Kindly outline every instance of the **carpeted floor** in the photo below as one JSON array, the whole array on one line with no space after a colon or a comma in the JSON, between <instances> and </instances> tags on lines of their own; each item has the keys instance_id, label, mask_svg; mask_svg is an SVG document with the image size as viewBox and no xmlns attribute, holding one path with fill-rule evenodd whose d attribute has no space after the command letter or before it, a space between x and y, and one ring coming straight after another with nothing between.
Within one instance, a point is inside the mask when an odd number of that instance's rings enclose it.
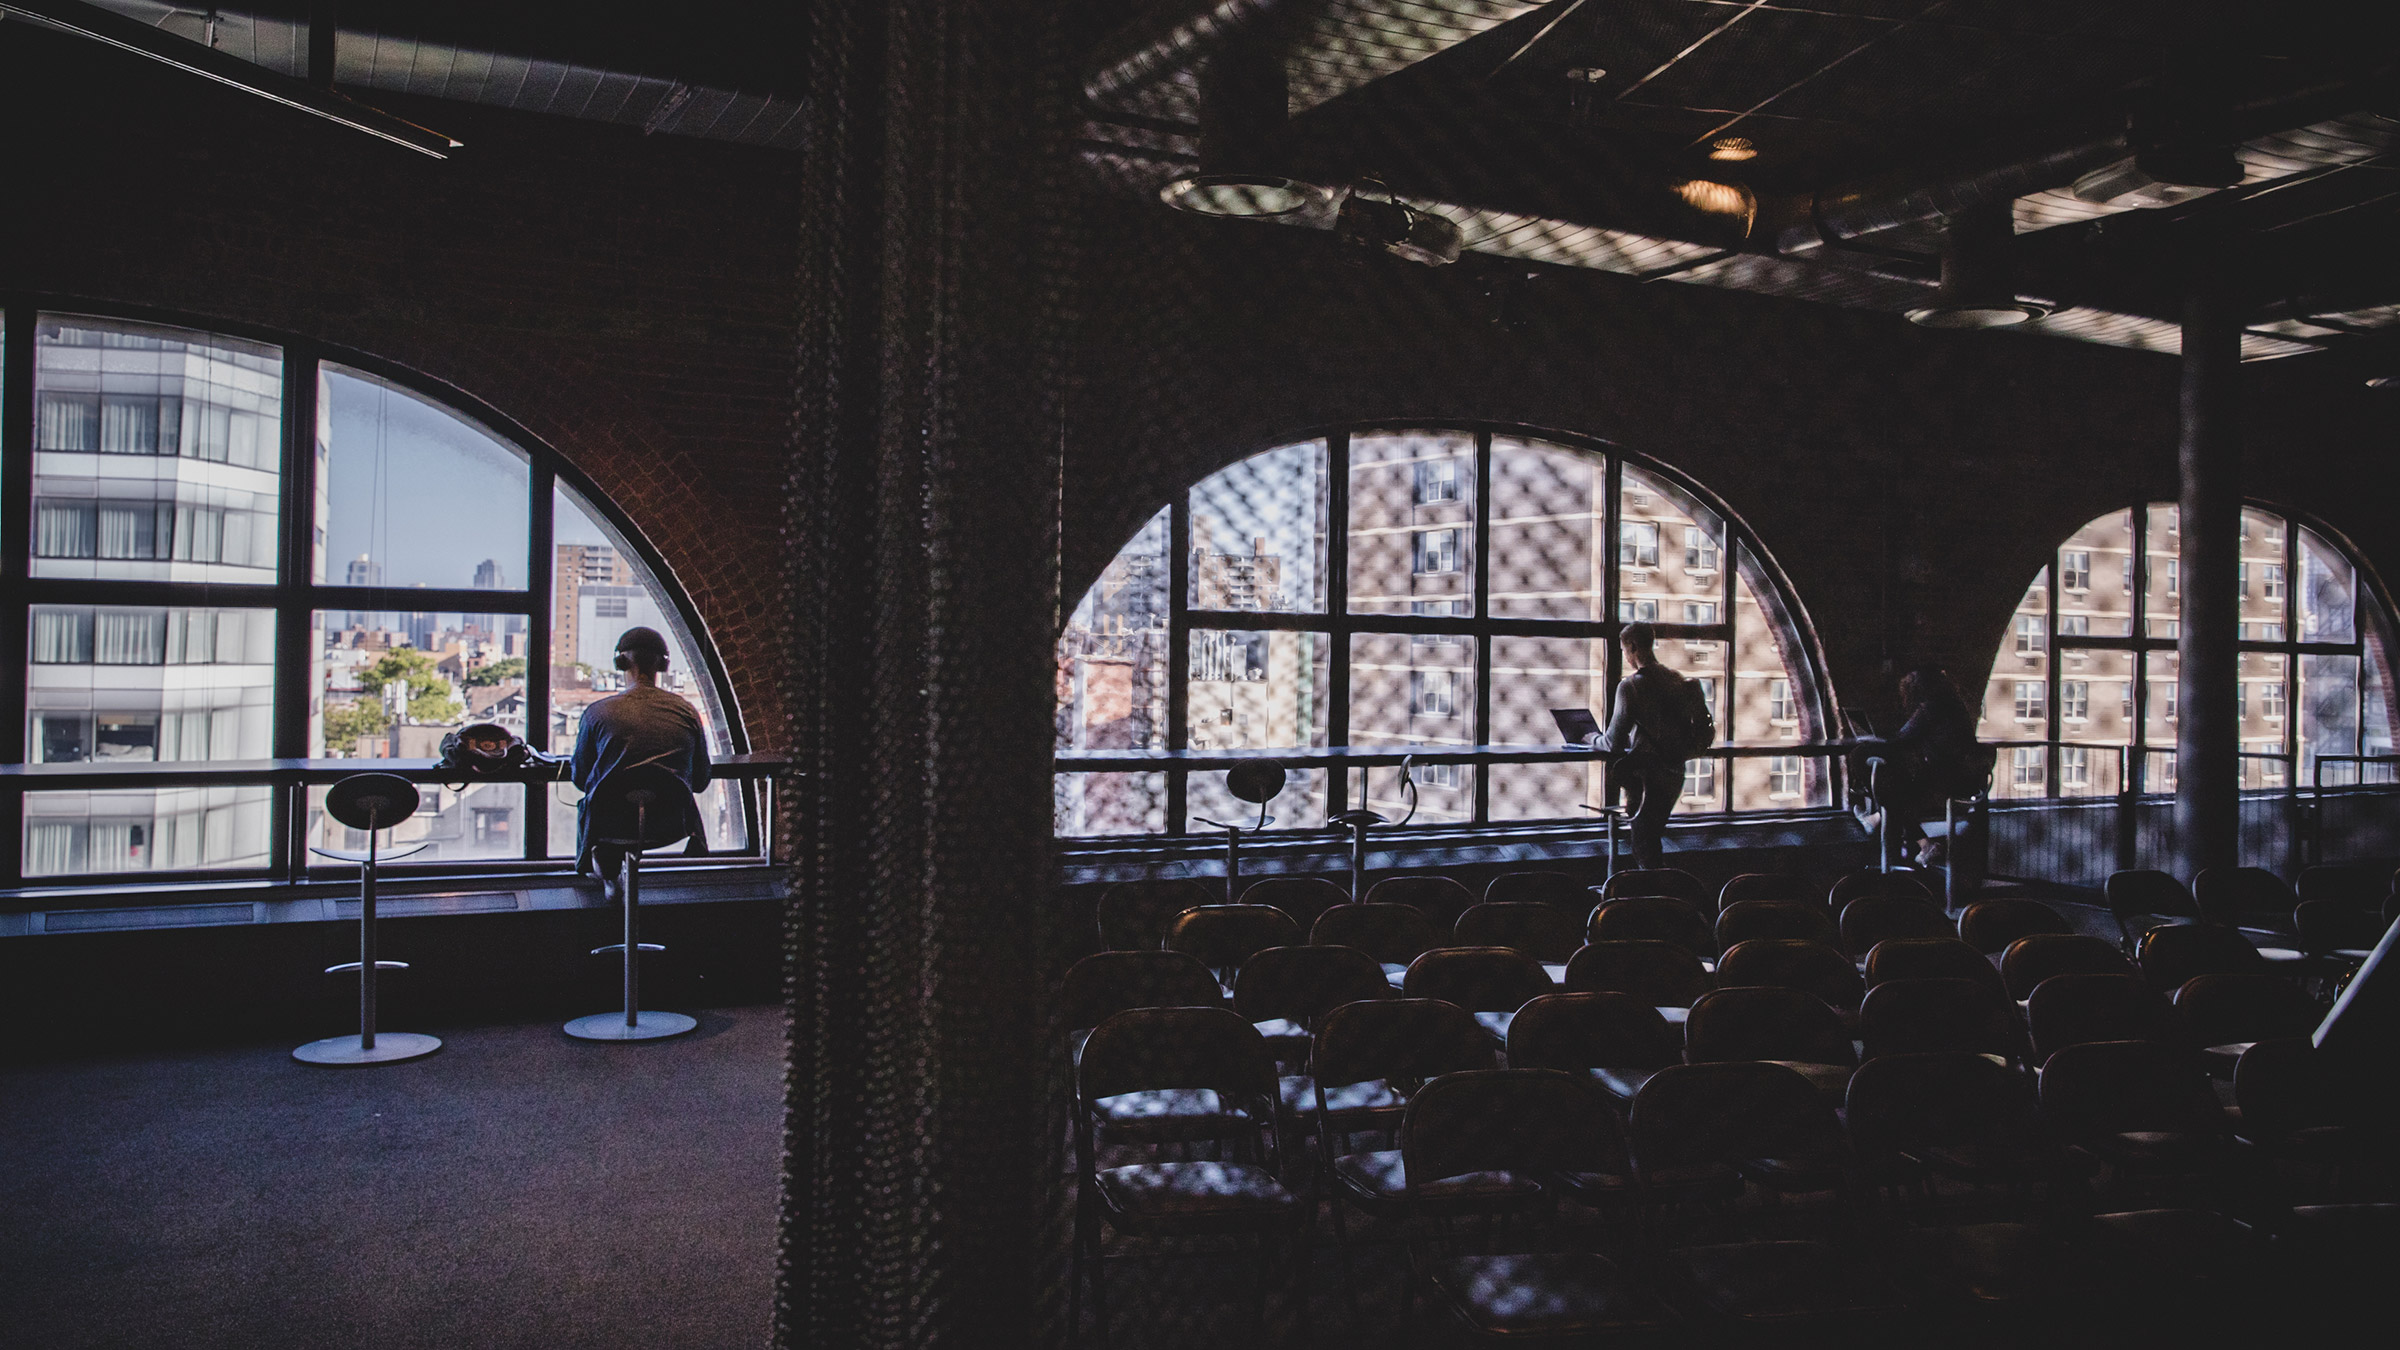
<instances>
[{"instance_id":1,"label":"carpeted floor","mask_svg":"<svg viewBox=\"0 0 2400 1350\"><path fill-rule=\"evenodd\" d=\"M642 1347L646 1350L742 1350L766 1344L775 1259L783 1023L779 1007L705 1013L695 1035L639 1046L592 1045L567 1039L555 1024L437 1029L446 1047L425 1061L365 1070L321 1070L293 1062L288 1044L129 1056L0 1069L0 1345L27 1350L209 1350Z\"/></svg>"}]
</instances>

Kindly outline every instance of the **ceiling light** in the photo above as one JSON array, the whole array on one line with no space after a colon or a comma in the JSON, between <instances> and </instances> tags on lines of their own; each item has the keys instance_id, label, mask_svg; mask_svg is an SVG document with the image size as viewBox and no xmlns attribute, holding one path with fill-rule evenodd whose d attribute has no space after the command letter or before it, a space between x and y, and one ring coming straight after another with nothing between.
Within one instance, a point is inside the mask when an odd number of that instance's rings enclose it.
<instances>
[{"instance_id":1,"label":"ceiling light","mask_svg":"<svg viewBox=\"0 0 2400 1350\"><path fill-rule=\"evenodd\" d=\"M1748 218L1756 212L1756 199L1754 194L1744 187L1704 180L1690 180L1675 184L1674 191L1684 202L1696 209L1710 214Z\"/></svg>"},{"instance_id":2,"label":"ceiling light","mask_svg":"<svg viewBox=\"0 0 2400 1350\"><path fill-rule=\"evenodd\" d=\"M2012 326L2045 316L2049 312L2046 307L2026 302L2009 301L2000 303L1944 305L1939 304L1907 311L1907 318L1922 327L1951 330L1986 329Z\"/></svg>"},{"instance_id":3,"label":"ceiling light","mask_svg":"<svg viewBox=\"0 0 2400 1350\"><path fill-rule=\"evenodd\" d=\"M1714 140L1708 157L1713 160L1732 162L1748 161L1757 157L1758 152L1753 142L1744 137L1728 136Z\"/></svg>"},{"instance_id":4,"label":"ceiling light","mask_svg":"<svg viewBox=\"0 0 2400 1350\"><path fill-rule=\"evenodd\" d=\"M1952 218L1945 231L1941 259L1941 277L1932 304L1907 311L1908 320L1922 327L1955 330L2009 327L2044 317L2050 312L2047 305L2020 299L2015 293L2013 214L2005 204Z\"/></svg>"},{"instance_id":5,"label":"ceiling light","mask_svg":"<svg viewBox=\"0 0 2400 1350\"><path fill-rule=\"evenodd\" d=\"M1160 197L1166 204L1184 211L1213 216L1260 218L1286 215L1308 206L1314 194L1309 185L1285 178L1265 175L1219 174L1195 174L1177 178L1161 188Z\"/></svg>"},{"instance_id":6,"label":"ceiling light","mask_svg":"<svg viewBox=\"0 0 2400 1350\"><path fill-rule=\"evenodd\" d=\"M1604 79L1608 72L1601 67L1580 67L1570 69L1565 72L1568 79L1588 84L1597 83Z\"/></svg>"},{"instance_id":7,"label":"ceiling light","mask_svg":"<svg viewBox=\"0 0 2400 1350\"><path fill-rule=\"evenodd\" d=\"M2400 376L2384 375L2368 377L2365 381L2366 387L2378 389L2400 387Z\"/></svg>"}]
</instances>

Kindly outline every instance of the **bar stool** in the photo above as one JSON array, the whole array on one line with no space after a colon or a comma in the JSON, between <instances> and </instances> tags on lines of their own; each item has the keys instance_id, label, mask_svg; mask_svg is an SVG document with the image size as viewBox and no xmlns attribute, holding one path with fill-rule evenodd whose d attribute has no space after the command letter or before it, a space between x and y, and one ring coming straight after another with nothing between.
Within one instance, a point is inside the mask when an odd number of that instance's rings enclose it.
<instances>
[{"instance_id":1,"label":"bar stool","mask_svg":"<svg viewBox=\"0 0 2400 1350\"><path fill-rule=\"evenodd\" d=\"M640 858L646 849L664 847L688 836L682 812L658 811L654 817L652 808L688 801L691 790L671 772L657 765L644 765L616 772L594 787L586 809L593 813L592 826L609 831L592 842L625 850L622 867L623 941L592 949L591 955L622 953L623 1011L587 1015L568 1022L563 1030L574 1038L597 1041L635 1041L665 1038L691 1032L697 1025L696 1019L680 1013L653 1011L643 1014L638 1008L638 959L640 952L664 952L662 945L637 941Z\"/></svg>"},{"instance_id":2,"label":"bar stool","mask_svg":"<svg viewBox=\"0 0 2400 1350\"><path fill-rule=\"evenodd\" d=\"M377 882L379 830L401 824L416 812L420 798L414 784L386 772L345 776L327 790L326 813L347 827L367 831L369 848L362 854L311 848L318 856L361 863L360 960L327 967L327 975L357 971L360 978L360 1033L312 1041L292 1051L300 1062L332 1067L349 1067L401 1062L432 1054L443 1044L434 1036L410 1033L378 1034L377 982L381 970L407 970L407 963L377 959ZM420 844L390 856L405 857L427 846Z\"/></svg>"}]
</instances>

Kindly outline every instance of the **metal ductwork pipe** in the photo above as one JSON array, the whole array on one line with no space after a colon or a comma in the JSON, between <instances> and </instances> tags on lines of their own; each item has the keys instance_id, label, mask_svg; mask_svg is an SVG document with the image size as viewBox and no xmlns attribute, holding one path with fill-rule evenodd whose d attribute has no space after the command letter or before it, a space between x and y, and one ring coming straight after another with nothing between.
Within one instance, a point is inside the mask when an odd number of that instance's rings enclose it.
<instances>
[{"instance_id":1,"label":"metal ductwork pipe","mask_svg":"<svg viewBox=\"0 0 2400 1350\"><path fill-rule=\"evenodd\" d=\"M2068 183L2090 170L2126 157L2132 150L2122 133L2047 151L2035 156L1923 186L1863 185L1786 201L1769 217L1789 222L1778 228L1773 240L1778 253L1802 256L1882 232L1911 226L1958 221L1980 210L2007 212L2017 197Z\"/></svg>"},{"instance_id":2,"label":"metal ductwork pipe","mask_svg":"<svg viewBox=\"0 0 2400 1350\"><path fill-rule=\"evenodd\" d=\"M1170 6L1136 21L1111 35L1095 52L1083 83L1086 97L1097 106L1140 115L1155 115L1158 110L1145 97L1180 74L1195 70L1213 56L1236 45L1242 37L1266 32L1282 14L1297 7L1294 0L1200 0L1178 7Z\"/></svg>"},{"instance_id":3,"label":"metal ductwork pipe","mask_svg":"<svg viewBox=\"0 0 2400 1350\"><path fill-rule=\"evenodd\" d=\"M1198 214L1256 218L1288 215L1312 204L1322 195L1314 188L1286 176L1284 134L1288 121L1288 89L1284 44L1272 27L1243 32L1209 55L1193 73L1198 85L1201 132L1197 172L1174 179L1160 191L1166 204Z\"/></svg>"},{"instance_id":4,"label":"metal ductwork pipe","mask_svg":"<svg viewBox=\"0 0 2400 1350\"><path fill-rule=\"evenodd\" d=\"M2018 300L2013 213L2008 201L1979 205L1952 218L1946 228L1941 255L1941 275L1935 297L1929 305L1908 311L1908 318L1921 326L1950 329L1970 329L2012 326L2047 314L2049 308Z\"/></svg>"}]
</instances>

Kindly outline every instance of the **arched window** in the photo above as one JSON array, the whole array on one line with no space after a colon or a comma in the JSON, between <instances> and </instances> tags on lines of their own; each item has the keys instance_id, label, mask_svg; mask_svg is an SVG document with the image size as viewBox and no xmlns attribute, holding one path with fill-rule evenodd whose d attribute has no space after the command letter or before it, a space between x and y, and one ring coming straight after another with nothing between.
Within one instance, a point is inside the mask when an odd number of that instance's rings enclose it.
<instances>
[{"instance_id":1,"label":"arched window","mask_svg":"<svg viewBox=\"0 0 2400 1350\"><path fill-rule=\"evenodd\" d=\"M29 766L14 782L22 823L0 861L0 886L130 874L306 875L312 848L362 845L321 813L324 788L291 777L291 760L435 758L443 734L467 722L498 722L550 752L571 752L581 707L618 686L610 658L617 634L636 623L659 628L672 648L667 683L699 708L718 754L738 748L721 673L683 604L608 511L550 454L355 358L338 362L296 346L105 317L43 313L5 332L7 351L32 350L30 399L7 392L6 477L30 509L6 524L10 570L27 603L0 610L24 678L8 681L0 760ZM409 865L554 863L572 856L574 791L491 783L424 787L424 805L394 842L428 844ZM712 851L740 854L752 846L740 786L726 784L703 795Z\"/></svg>"},{"instance_id":2,"label":"arched window","mask_svg":"<svg viewBox=\"0 0 2400 1350\"><path fill-rule=\"evenodd\" d=\"M1692 483L1629 455L1508 430L1373 427L1316 436L1255 454L1204 479L1149 520L1072 610L1058 647L1057 754L1107 767L1058 774L1055 829L1064 836L1180 832L1249 816L1225 793L1222 772L1164 757L1169 750L1411 748L1462 755L1478 745L1560 749L1553 709L1588 709L1604 722L1619 670L1614 635L1635 618L1659 625L1661 658L1707 687L1727 752L1693 760L1679 809L1688 813L1792 809L1830 801L1825 760L1773 753L1776 744L1820 739L1825 689L1790 602L1746 531ZM1600 799L1598 766L1560 754L1557 762L1419 764L1419 824L1590 818L1580 806ZM1396 817L1406 808L1397 766L1347 767L1311 765L1274 805L1278 827L1309 828L1360 804Z\"/></svg>"},{"instance_id":3,"label":"arched window","mask_svg":"<svg viewBox=\"0 0 2400 1350\"><path fill-rule=\"evenodd\" d=\"M2005 743L1995 774L1995 795L2007 797L2095 797L2174 790L2178 719L2178 619L2182 588L2177 507L2169 502L2100 516L2069 537L2029 586L1994 661L1981 708L1981 739ZM2389 615L2342 546L2317 530L2255 505L2242 510L2238 591L2240 778L2245 789L2280 789L2315 782L2318 757L2390 754L2393 738ZM2361 782L2360 764L2336 760L2323 766L2327 784Z\"/></svg>"}]
</instances>

